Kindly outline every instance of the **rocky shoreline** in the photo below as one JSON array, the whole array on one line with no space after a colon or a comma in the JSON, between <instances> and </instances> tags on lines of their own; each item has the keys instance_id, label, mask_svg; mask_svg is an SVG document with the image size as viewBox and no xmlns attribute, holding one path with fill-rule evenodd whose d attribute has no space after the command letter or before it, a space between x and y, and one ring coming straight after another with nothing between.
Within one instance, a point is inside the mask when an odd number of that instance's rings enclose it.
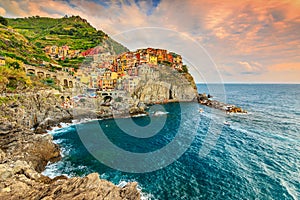
<instances>
[{"instance_id":1,"label":"rocky shoreline","mask_svg":"<svg viewBox=\"0 0 300 200\"><path fill-rule=\"evenodd\" d=\"M41 174L48 162L55 162L61 159L59 146L53 143L51 134L46 134L46 129L56 126L61 122L71 122L73 115L72 111L60 107L59 98L50 92L41 92L26 96L17 95L9 97L7 102L1 104L0 128L0 199L98 199L140 199L140 193L137 189L137 182L129 183L125 186L121 188L116 186L108 181L100 179L97 173L90 174L85 177L78 177L68 178L64 176L59 176L52 179Z\"/></svg>"},{"instance_id":2,"label":"rocky shoreline","mask_svg":"<svg viewBox=\"0 0 300 200\"><path fill-rule=\"evenodd\" d=\"M137 189L137 182L129 183L125 186L121 188L105 180L101 180L97 173L90 174L85 177L78 177L68 178L64 176L59 176L52 179L41 174L48 163L59 161L61 158L59 146L53 143L53 137L46 132L63 122L72 124L72 120L95 119L121 118L142 115L147 115L146 109L148 104L142 103L138 100L125 103L112 102L104 105L96 99L89 99L79 104L75 107L66 109L61 106L60 94L56 94L51 91L39 91L24 94L22 95L18 94L5 97L1 97L0 134L0 199L135 199L140 199L140 193ZM197 99L198 103L230 113L243 113L247 112L235 106L212 100L204 94L198 94L194 99L189 97L189 101ZM179 101L170 98L170 102Z\"/></svg>"}]
</instances>

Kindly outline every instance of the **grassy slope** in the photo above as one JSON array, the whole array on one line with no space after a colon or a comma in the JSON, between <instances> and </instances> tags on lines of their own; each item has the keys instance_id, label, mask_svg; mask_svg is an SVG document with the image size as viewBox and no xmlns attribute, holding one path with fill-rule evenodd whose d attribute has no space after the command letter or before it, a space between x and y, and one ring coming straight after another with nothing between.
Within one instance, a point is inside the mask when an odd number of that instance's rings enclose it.
<instances>
[{"instance_id":1,"label":"grassy slope","mask_svg":"<svg viewBox=\"0 0 300 200\"><path fill-rule=\"evenodd\" d=\"M68 45L70 49L79 50L85 50L100 45L108 44L108 50L113 49L112 53L118 54L129 50L128 49L110 38L102 30L97 30L89 24L86 20L81 18L78 16L71 16L73 17L55 18L40 17L18 18L14 19L8 18L8 26L11 31L2 25L0 27L0 47L1 51L0 54L16 58L26 63L41 63L42 60L46 61L50 61L50 58L43 53L43 48L48 45L58 45L56 46ZM79 65L82 59L74 59L67 62L59 62L59 64L71 67L74 65Z\"/></svg>"},{"instance_id":2,"label":"grassy slope","mask_svg":"<svg viewBox=\"0 0 300 200\"><path fill-rule=\"evenodd\" d=\"M8 24L29 39L29 41L33 43L38 47L42 48L48 45L59 45L57 46L68 45L72 50L81 49L85 50L102 44L108 36L107 34L100 30L97 30L89 24L86 20L81 18L78 16L71 16L73 17L56 18L38 17L22 18L12 19L8 19ZM128 49L113 40L114 45L119 46L122 51L127 51Z\"/></svg>"},{"instance_id":3,"label":"grassy slope","mask_svg":"<svg viewBox=\"0 0 300 200\"><path fill-rule=\"evenodd\" d=\"M14 29L8 28L0 24L0 55L11 57L22 61L25 63L37 63L43 60L48 61L49 61L49 58L44 54L43 50L40 49L36 47L36 46L29 42L29 40L21 34L19 33L15 30Z\"/></svg>"},{"instance_id":4,"label":"grassy slope","mask_svg":"<svg viewBox=\"0 0 300 200\"><path fill-rule=\"evenodd\" d=\"M28 38L30 42L41 48L45 47L47 45L56 45L61 46L67 44L73 49L87 49L92 47L96 44L100 42L105 34L101 31L99 31L99 36L96 29L92 27L82 19L73 17L71 18L57 18L57 19L42 17L43 18L31 17L30 18L26 18L8 19L9 25Z\"/></svg>"}]
</instances>

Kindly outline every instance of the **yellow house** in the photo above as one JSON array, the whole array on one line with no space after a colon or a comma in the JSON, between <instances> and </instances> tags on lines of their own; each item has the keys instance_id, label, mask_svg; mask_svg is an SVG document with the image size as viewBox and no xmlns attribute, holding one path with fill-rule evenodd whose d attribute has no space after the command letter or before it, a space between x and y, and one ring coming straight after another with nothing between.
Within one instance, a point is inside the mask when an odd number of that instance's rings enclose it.
<instances>
[{"instance_id":1,"label":"yellow house","mask_svg":"<svg viewBox=\"0 0 300 200\"><path fill-rule=\"evenodd\" d=\"M152 56L152 54L149 58L149 64L157 65L157 57L156 56Z\"/></svg>"},{"instance_id":2,"label":"yellow house","mask_svg":"<svg viewBox=\"0 0 300 200\"><path fill-rule=\"evenodd\" d=\"M90 82L90 76L86 76L85 74L80 77L80 82L85 84L89 84Z\"/></svg>"},{"instance_id":3,"label":"yellow house","mask_svg":"<svg viewBox=\"0 0 300 200\"><path fill-rule=\"evenodd\" d=\"M6 61L5 63L5 58L1 56L0 57L0 66L5 65Z\"/></svg>"},{"instance_id":4,"label":"yellow house","mask_svg":"<svg viewBox=\"0 0 300 200\"><path fill-rule=\"evenodd\" d=\"M124 71L127 67L127 56L125 52L121 57L121 62L122 70Z\"/></svg>"},{"instance_id":5,"label":"yellow house","mask_svg":"<svg viewBox=\"0 0 300 200\"><path fill-rule=\"evenodd\" d=\"M118 77L118 73L116 72L111 72L111 79L117 79Z\"/></svg>"},{"instance_id":6,"label":"yellow house","mask_svg":"<svg viewBox=\"0 0 300 200\"><path fill-rule=\"evenodd\" d=\"M99 81L99 87L104 90L110 89L114 89L115 88L117 83L118 74L119 73L115 72L108 71L104 73L101 77Z\"/></svg>"},{"instance_id":7,"label":"yellow house","mask_svg":"<svg viewBox=\"0 0 300 200\"><path fill-rule=\"evenodd\" d=\"M59 53L59 48L56 46L52 46L51 49L51 54L55 54L55 55Z\"/></svg>"},{"instance_id":8,"label":"yellow house","mask_svg":"<svg viewBox=\"0 0 300 200\"><path fill-rule=\"evenodd\" d=\"M103 79L102 82L102 88L100 89L107 90L108 89L109 90L114 89L114 81L113 80Z\"/></svg>"}]
</instances>

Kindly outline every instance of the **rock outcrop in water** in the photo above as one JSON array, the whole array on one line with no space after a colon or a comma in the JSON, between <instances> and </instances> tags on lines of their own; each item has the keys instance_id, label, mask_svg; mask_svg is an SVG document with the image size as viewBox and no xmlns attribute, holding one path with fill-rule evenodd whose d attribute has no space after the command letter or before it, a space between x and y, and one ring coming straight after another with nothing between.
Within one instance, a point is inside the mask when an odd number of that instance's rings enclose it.
<instances>
[{"instance_id":1,"label":"rock outcrop in water","mask_svg":"<svg viewBox=\"0 0 300 200\"><path fill-rule=\"evenodd\" d=\"M211 100L209 96L208 97L205 93L203 94L198 94L197 101L198 99L198 103L199 103L206 106L216 109L224 111L227 113L247 113L247 111L242 109L243 108L238 107L234 105L228 104L221 102L220 102L216 100Z\"/></svg>"},{"instance_id":2,"label":"rock outcrop in water","mask_svg":"<svg viewBox=\"0 0 300 200\"><path fill-rule=\"evenodd\" d=\"M45 128L49 128L49 126L55 125L62 121L72 119L72 114L67 110L59 108L59 99L55 95L44 92L39 92L39 94L33 94L24 96L10 96L8 102L1 105L0 124L0 199L71 199L140 199L140 194L136 187L138 183L128 183L125 187L120 188L105 180L101 180L98 174L94 173L82 178L80 177L69 178L62 176L52 179L41 174L48 162L53 162L57 161L61 158L59 146L52 142L52 136L48 134L40 134L45 132ZM32 126L36 127L35 131L31 130Z\"/></svg>"}]
</instances>

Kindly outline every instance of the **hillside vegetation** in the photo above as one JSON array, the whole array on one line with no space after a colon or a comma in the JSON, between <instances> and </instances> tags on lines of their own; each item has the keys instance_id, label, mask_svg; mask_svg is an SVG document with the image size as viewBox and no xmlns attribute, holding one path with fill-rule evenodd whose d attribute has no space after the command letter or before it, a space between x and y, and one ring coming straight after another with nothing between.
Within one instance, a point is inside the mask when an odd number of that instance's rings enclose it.
<instances>
[{"instance_id":1,"label":"hillside vegetation","mask_svg":"<svg viewBox=\"0 0 300 200\"><path fill-rule=\"evenodd\" d=\"M97 30L89 24L86 20L79 17L80 16L75 16L59 18L52 18L35 16L34 17L10 19L12 18L6 18L7 22L6 26L0 23L0 48L1 50L0 55L11 57L29 64L39 64L43 61L57 63L67 67L74 67L79 66L83 59L74 58L64 62L51 60L51 58L44 53L44 47L51 45L61 46L66 45L72 50L79 50L83 51L97 46L101 46L114 54L119 54L128 50L128 49L110 38L107 34L100 30Z\"/></svg>"},{"instance_id":2,"label":"hillside vegetation","mask_svg":"<svg viewBox=\"0 0 300 200\"><path fill-rule=\"evenodd\" d=\"M45 61L50 61L49 57L44 53L42 49L38 48L34 45L23 35L17 32L16 30L12 29L0 24L0 55L9 57L14 58L28 64L29 63L38 63L44 60Z\"/></svg>"},{"instance_id":3,"label":"hillside vegetation","mask_svg":"<svg viewBox=\"0 0 300 200\"><path fill-rule=\"evenodd\" d=\"M48 83L46 79L39 79L38 77L34 76L28 76L23 69L24 65L24 63L20 61L7 57L6 56L5 62L6 60L6 64L2 66L0 66L0 93L20 93L39 88L40 89L46 88L50 89L54 88L57 89L55 84Z\"/></svg>"}]
</instances>

